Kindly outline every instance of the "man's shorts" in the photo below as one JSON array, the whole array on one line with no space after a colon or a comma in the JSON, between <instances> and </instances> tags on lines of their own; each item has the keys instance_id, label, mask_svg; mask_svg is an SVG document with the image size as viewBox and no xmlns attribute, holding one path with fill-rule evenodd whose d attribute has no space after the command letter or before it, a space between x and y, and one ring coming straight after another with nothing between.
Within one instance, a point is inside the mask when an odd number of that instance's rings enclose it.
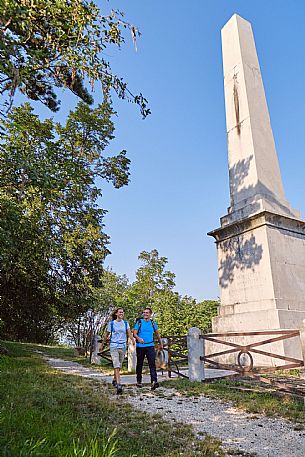
<instances>
[{"instance_id":1,"label":"man's shorts","mask_svg":"<svg viewBox=\"0 0 305 457\"><path fill-rule=\"evenodd\" d=\"M126 352L126 349L120 348L110 348L110 352L113 364L113 368L122 368L122 366Z\"/></svg>"}]
</instances>

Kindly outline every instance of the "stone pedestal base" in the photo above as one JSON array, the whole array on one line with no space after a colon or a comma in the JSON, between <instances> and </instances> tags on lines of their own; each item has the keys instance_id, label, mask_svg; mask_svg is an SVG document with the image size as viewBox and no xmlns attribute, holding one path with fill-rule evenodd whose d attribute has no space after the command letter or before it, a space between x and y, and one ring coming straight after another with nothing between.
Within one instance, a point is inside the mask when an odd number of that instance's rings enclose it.
<instances>
[{"instance_id":1,"label":"stone pedestal base","mask_svg":"<svg viewBox=\"0 0 305 457\"><path fill-rule=\"evenodd\" d=\"M213 333L242 332L264 330L293 329L299 329L305 316L305 222L269 212L264 211L249 218L226 225L210 233L216 240L218 254L219 280L221 299L219 314L213 321ZM290 357L301 358L301 349L299 340L295 338L262 346L260 349ZM282 365L283 361L273 359L271 363L265 356L256 355L256 365ZM207 353L228 349L227 347L215 344L207 346ZM248 344L237 337L233 341L243 344ZM224 358L232 360L236 355L224 356ZM257 340L268 339L261 336Z\"/></svg>"}]
</instances>

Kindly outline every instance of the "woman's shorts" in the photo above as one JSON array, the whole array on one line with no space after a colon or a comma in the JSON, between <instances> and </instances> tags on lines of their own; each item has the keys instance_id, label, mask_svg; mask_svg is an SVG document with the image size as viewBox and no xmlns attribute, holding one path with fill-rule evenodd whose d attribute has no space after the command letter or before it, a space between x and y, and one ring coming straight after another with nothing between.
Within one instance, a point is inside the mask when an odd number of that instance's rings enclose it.
<instances>
[{"instance_id":1,"label":"woman's shorts","mask_svg":"<svg viewBox=\"0 0 305 457\"><path fill-rule=\"evenodd\" d=\"M126 352L126 349L118 348L110 348L110 352L114 368L121 368L123 363Z\"/></svg>"}]
</instances>

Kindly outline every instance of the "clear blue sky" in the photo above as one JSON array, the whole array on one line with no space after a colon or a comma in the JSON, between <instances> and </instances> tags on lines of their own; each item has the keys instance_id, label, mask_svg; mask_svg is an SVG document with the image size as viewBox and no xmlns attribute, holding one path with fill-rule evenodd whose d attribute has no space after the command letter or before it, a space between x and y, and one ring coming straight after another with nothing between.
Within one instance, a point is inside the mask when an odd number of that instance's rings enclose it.
<instances>
[{"instance_id":1,"label":"clear blue sky","mask_svg":"<svg viewBox=\"0 0 305 457\"><path fill-rule=\"evenodd\" d=\"M101 206L109 210L105 219L106 231L111 237L111 254L105 263L119 274L127 274L131 281L139 264L137 258L140 251L155 249L169 260L168 268L176 274L176 290L183 295L190 295L199 300L218 297L217 258L214 240L205 234L219 226L219 218L225 214L229 203L229 194L220 30L233 14L237 13L252 23L286 195L291 204L305 216L305 16L305 0L258 0L254 1L216 0L112 0L97 2L105 15L111 7L123 10L127 20L137 25L142 33L136 54L129 35L121 51L109 50L107 54L114 70L124 76L133 92L142 92L148 99L153 114L143 121L135 106L121 101L114 103L119 115L116 121L116 138L110 147L112 154L126 148L131 163L131 181L128 187L116 190L105 184ZM61 115L71 106L65 105Z\"/></svg>"},{"instance_id":2,"label":"clear blue sky","mask_svg":"<svg viewBox=\"0 0 305 457\"><path fill-rule=\"evenodd\" d=\"M132 90L144 92L153 114L143 122L134 106L121 102L116 105L119 112L114 148L126 148L132 161L130 185L118 191L104 186L103 207L110 210L105 220L107 232L111 235L111 253L106 263L119 273L125 273L132 280L138 264L137 256L141 250L156 249L169 260L168 268L176 274L176 289L179 293L190 295L199 300L218 297L217 262L216 248L212 238L205 233L219 226L219 217L224 215L229 204L228 176L220 29L235 12L251 22L253 27L286 195L291 204L305 215L305 19L305 0L275 0L253 1L215 0L125 1L113 0L108 4L125 11L127 21L137 24L142 33L136 54L129 36L121 52L109 53L113 68L124 75ZM108 8L107 2L98 2L103 8Z\"/></svg>"}]
</instances>

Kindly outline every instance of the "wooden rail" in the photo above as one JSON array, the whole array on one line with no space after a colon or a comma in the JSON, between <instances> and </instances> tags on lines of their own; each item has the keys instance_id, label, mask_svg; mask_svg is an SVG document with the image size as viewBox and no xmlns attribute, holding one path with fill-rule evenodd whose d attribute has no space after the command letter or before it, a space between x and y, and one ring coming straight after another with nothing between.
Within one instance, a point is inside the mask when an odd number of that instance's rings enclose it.
<instances>
[{"instance_id":1,"label":"wooden rail","mask_svg":"<svg viewBox=\"0 0 305 457\"><path fill-rule=\"evenodd\" d=\"M271 330L267 331L238 332L214 333L204 334L200 336L203 340L227 346L231 349L219 351L200 358L202 361L210 364L218 368L227 369L233 369L242 373L249 372L258 372L262 373L273 372L277 370L282 370L296 368L304 366L304 361L293 357L289 357L259 349L257 347L272 343L281 341L296 337L299 337L299 330ZM254 363L252 353L257 354L276 359L282 360L290 363L281 365L269 367L254 367ZM225 338L232 337L270 336L271 335L277 335L270 338L265 338L260 341L255 341L252 343L244 344L240 344L230 341L226 341ZM238 353L237 360L237 365L220 363L212 359L216 357L234 353ZM250 363L246 367L242 365L241 358L244 353L248 355Z\"/></svg>"}]
</instances>

